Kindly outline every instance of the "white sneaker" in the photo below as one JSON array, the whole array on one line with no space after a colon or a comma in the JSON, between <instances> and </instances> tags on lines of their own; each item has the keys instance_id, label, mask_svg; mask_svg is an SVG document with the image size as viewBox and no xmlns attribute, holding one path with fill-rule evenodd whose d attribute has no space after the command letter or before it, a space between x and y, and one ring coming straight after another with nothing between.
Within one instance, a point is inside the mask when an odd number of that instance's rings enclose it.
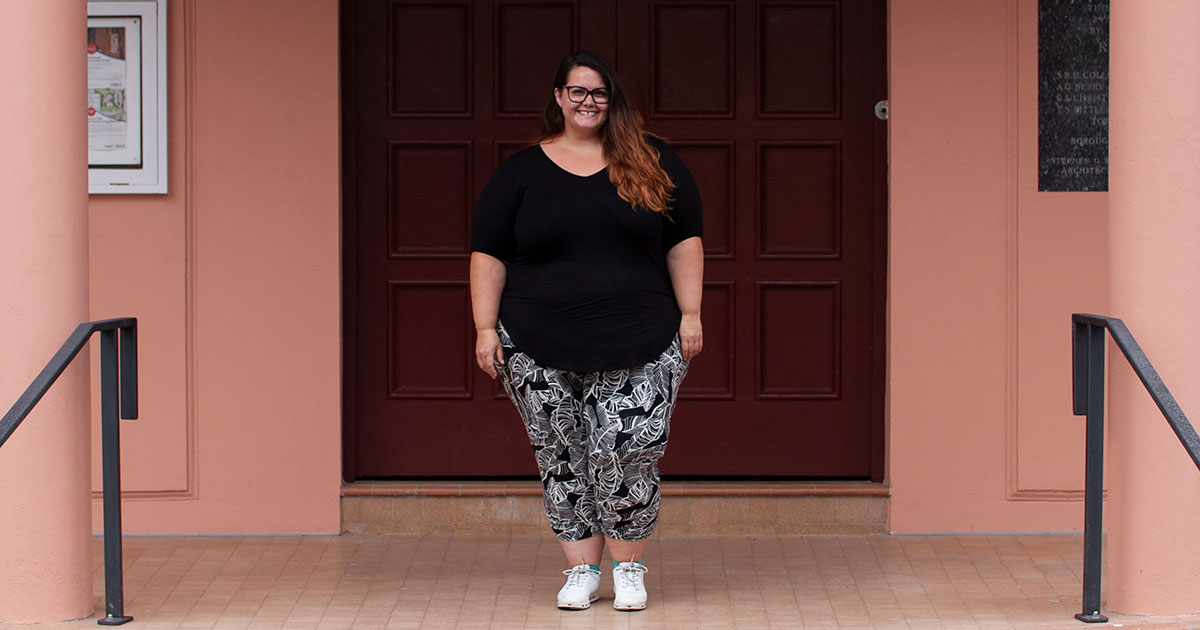
<instances>
[{"instance_id":1,"label":"white sneaker","mask_svg":"<svg viewBox=\"0 0 1200 630\"><path fill-rule=\"evenodd\" d=\"M631 611L646 609L647 595L644 585L644 574L649 570L642 565L634 562L621 562L613 569L614 589L613 609Z\"/></svg>"},{"instance_id":2,"label":"white sneaker","mask_svg":"<svg viewBox=\"0 0 1200 630\"><path fill-rule=\"evenodd\" d=\"M592 568L586 564L580 564L562 572L567 576L566 582L559 592L557 598L557 607L563 609L587 609L598 597L598 591L600 579L600 571Z\"/></svg>"}]
</instances>

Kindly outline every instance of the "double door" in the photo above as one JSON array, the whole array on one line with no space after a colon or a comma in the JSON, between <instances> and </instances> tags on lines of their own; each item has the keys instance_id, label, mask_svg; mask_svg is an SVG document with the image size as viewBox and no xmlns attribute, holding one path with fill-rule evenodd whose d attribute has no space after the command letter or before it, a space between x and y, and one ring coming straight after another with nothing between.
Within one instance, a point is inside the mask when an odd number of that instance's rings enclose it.
<instances>
[{"instance_id":1,"label":"double door","mask_svg":"<svg viewBox=\"0 0 1200 630\"><path fill-rule=\"evenodd\" d=\"M498 162L525 145L535 131L558 61L574 49L592 49L612 61L649 131L665 137L699 182L705 209L704 351L694 362L683 386L662 468L667 475L881 479L886 211L884 129L872 106L885 95L883 0L804 0L759 2L505 1L422 2L347 0L343 6L345 309L346 477L356 478L514 476L536 474L520 419L500 388L475 367L467 277L470 208Z\"/></svg>"}]
</instances>

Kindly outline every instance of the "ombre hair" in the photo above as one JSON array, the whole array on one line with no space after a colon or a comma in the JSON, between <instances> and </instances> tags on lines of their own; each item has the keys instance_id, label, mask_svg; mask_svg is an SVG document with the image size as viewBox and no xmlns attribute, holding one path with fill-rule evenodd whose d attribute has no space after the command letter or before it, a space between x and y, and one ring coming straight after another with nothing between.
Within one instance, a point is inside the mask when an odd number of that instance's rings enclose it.
<instances>
[{"instance_id":1,"label":"ombre hair","mask_svg":"<svg viewBox=\"0 0 1200 630\"><path fill-rule=\"evenodd\" d=\"M571 69L582 66L595 70L601 77L610 94L605 119L600 130L604 157L608 165L609 177L621 198L635 207L665 214L669 211L675 185L659 164L659 151L647 142L642 116L629 105L614 69L603 57L588 51L579 51L563 58L554 77L553 86L556 90L564 87ZM541 128L532 144L537 144L562 133L565 125L562 109L552 94L544 109Z\"/></svg>"}]
</instances>

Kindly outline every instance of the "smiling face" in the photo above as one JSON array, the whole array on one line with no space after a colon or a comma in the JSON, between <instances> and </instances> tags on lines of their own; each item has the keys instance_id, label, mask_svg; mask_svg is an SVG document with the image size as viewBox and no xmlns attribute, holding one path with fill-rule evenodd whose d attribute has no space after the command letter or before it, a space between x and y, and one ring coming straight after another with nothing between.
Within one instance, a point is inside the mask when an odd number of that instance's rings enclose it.
<instances>
[{"instance_id":1,"label":"smiling face","mask_svg":"<svg viewBox=\"0 0 1200 630\"><path fill-rule=\"evenodd\" d=\"M573 102L568 98L567 89L555 88L555 98L562 111L565 125L568 129L589 134L597 132L604 123L608 107L608 103L598 104L590 94L580 103ZM569 72L565 85L582 87L591 90L599 88L606 88L603 78L597 71L585 66L576 66Z\"/></svg>"}]
</instances>

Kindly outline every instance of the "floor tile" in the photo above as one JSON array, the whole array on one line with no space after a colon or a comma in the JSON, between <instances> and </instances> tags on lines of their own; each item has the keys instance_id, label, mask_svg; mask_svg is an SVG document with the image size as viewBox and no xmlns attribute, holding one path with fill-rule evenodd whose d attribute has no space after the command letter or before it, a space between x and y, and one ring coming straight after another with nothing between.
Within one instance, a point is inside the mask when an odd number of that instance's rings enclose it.
<instances>
[{"instance_id":1,"label":"floor tile","mask_svg":"<svg viewBox=\"0 0 1200 630\"><path fill-rule=\"evenodd\" d=\"M125 540L125 611L136 618L130 629L380 629L499 628L526 629L751 628L900 630L949 628L956 630L1053 629L1082 628L1072 615L1080 609L1082 538L1070 535L1013 536L755 535L662 534L652 539L645 554L650 609L633 613L612 610L611 572L605 569L599 600L587 611L561 611L553 606L564 562L556 541L541 533L486 532L478 534L346 534L341 536L213 537L130 537ZM1110 627L1168 630L1200 630L1200 616L1160 618L1111 615ZM93 553L95 610L104 611L102 540L96 538ZM453 520L464 523L486 507L478 499L456 499ZM76 622L36 625L0 624L0 629L96 627L94 617ZM693 498L693 518L712 519L705 498ZM838 518L858 519L860 505L848 504ZM746 513L759 513L763 507L748 501Z\"/></svg>"}]
</instances>

